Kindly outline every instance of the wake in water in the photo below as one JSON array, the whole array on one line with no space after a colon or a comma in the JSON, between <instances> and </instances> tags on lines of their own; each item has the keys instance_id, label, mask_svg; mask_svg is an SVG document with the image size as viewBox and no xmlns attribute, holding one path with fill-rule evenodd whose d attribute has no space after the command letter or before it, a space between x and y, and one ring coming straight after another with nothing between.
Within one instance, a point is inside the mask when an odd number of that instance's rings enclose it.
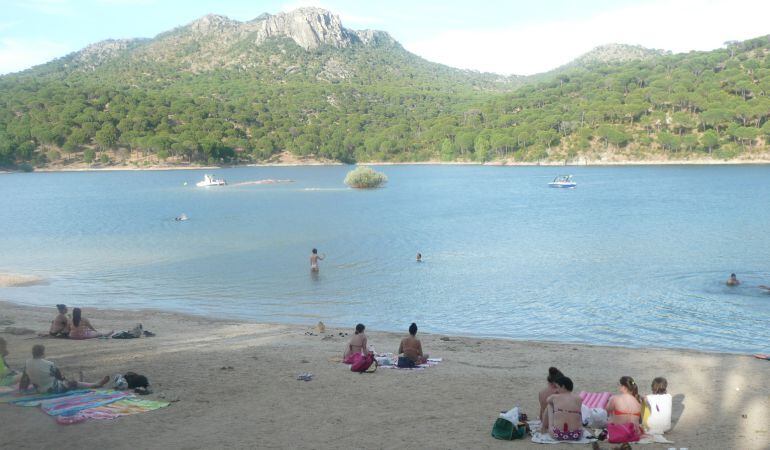
<instances>
[{"instance_id":1,"label":"wake in water","mask_svg":"<svg viewBox=\"0 0 770 450\"><path fill-rule=\"evenodd\" d=\"M258 185L273 184L292 183L296 180L286 179L264 179L260 180L241 182L232 184L229 186L237 186Z\"/></svg>"}]
</instances>

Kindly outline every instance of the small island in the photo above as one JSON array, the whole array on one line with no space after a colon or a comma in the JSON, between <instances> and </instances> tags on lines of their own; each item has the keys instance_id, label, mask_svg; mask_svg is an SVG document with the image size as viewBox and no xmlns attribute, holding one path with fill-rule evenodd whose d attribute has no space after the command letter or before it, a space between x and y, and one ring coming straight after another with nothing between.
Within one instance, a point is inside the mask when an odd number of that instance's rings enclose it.
<instances>
[{"instance_id":1,"label":"small island","mask_svg":"<svg viewBox=\"0 0 770 450\"><path fill-rule=\"evenodd\" d=\"M385 174L376 171L369 167L364 166L360 166L348 172L344 180L345 184L353 188L368 189L377 188L387 182L387 177Z\"/></svg>"}]
</instances>

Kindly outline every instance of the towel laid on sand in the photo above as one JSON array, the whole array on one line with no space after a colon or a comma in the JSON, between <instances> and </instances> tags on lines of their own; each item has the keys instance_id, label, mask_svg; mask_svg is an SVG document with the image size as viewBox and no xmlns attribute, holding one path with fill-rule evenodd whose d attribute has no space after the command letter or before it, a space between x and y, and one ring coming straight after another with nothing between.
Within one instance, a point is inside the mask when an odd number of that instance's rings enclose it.
<instances>
[{"instance_id":1,"label":"towel laid on sand","mask_svg":"<svg viewBox=\"0 0 770 450\"><path fill-rule=\"evenodd\" d=\"M40 402L41 409L48 414L52 416L66 416L73 415L80 411L110 404L124 398L131 396L130 392L113 390L101 391L89 390L74 395L51 399L47 399Z\"/></svg>"},{"instance_id":2,"label":"towel laid on sand","mask_svg":"<svg viewBox=\"0 0 770 450\"><path fill-rule=\"evenodd\" d=\"M18 406L27 406L22 403L29 402L39 402L28 406L39 406L38 405L41 400L57 398L72 395L82 391L71 391L63 393L51 394L53 393L45 393L41 394L33 389L24 391L20 391L14 386L12 387L0 387L0 403L22 404Z\"/></svg>"},{"instance_id":3,"label":"towel laid on sand","mask_svg":"<svg viewBox=\"0 0 770 450\"><path fill-rule=\"evenodd\" d=\"M381 369L413 370L422 370L436 365L442 362L442 358L429 358L425 364L416 365L415 367L411 368L405 368L399 367L395 364L398 360L398 356L391 353L382 353L376 355L376 359ZM385 364L381 361L389 361L391 364Z\"/></svg>"},{"instance_id":4,"label":"towel laid on sand","mask_svg":"<svg viewBox=\"0 0 770 450\"><path fill-rule=\"evenodd\" d=\"M581 439L576 441L567 441L557 440L547 433L541 433L540 429L542 425L541 421L533 420L528 422L529 426L532 431L532 442L542 444L589 444L598 440L595 438L589 438L586 436L592 436L589 430L584 429L583 435Z\"/></svg>"},{"instance_id":5,"label":"towel laid on sand","mask_svg":"<svg viewBox=\"0 0 770 450\"><path fill-rule=\"evenodd\" d=\"M612 394L608 392L597 392L599 393L591 392L581 391L579 395L583 402L583 404L589 408L605 408Z\"/></svg>"},{"instance_id":6,"label":"towel laid on sand","mask_svg":"<svg viewBox=\"0 0 770 450\"><path fill-rule=\"evenodd\" d=\"M532 442L542 444L561 444L565 443L572 444L589 444L598 440L595 438L589 438L586 436L593 436L598 435L599 430L596 430L596 434L592 434L590 430L584 428L584 431L582 439L578 441L561 441L555 439L547 433L540 433L541 421L537 420L528 421L529 426L532 431ZM637 442L631 443L632 445L641 444L651 444L655 443L666 444L672 444L675 442L667 440L663 435L645 435Z\"/></svg>"},{"instance_id":7,"label":"towel laid on sand","mask_svg":"<svg viewBox=\"0 0 770 450\"><path fill-rule=\"evenodd\" d=\"M119 417L151 411L169 406L169 402L141 399L130 396L105 405L79 411L72 415L65 416L61 415L56 418L57 423L65 425L79 423L88 420L111 420Z\"/></svg>"}]
</instances>

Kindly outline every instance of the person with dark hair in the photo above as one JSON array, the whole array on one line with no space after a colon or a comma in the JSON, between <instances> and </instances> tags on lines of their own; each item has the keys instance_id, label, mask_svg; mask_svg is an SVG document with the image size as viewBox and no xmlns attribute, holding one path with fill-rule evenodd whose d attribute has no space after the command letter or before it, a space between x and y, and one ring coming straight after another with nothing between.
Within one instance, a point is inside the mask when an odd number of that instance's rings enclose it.
<instances>
[{"instance_id":1,"label":"person with dark hair","mask_svg":"<svg viewBox=\"0 0 770 450\"><path fill-rule=\"evenodd\" d=\"M360 323L356 325L355 332L345 350L343 357L343 362L351 365L353 355L358 354L365 355L367 351L367 336L364 334L365 326Z\"/></svg>"},{"instance_id":2,"label":"person with dark hair","mask_svg":"<svg viewBox=\"0 0 770 450\"><path fill-rule=\"evenodd\" d=\"M317 249L313 248L311 252L310 260L311 266L311 271L314 272L318 272L319 270L318 261L320 260L324 260L325 256L326 255L319 255Z\"/></svg>"},{"instance_id":3,"label":"person with dark hair","mask_svg":"<svg viewBox=\"0 0 770 450\"><path fill-rule=\"evenodd\" d=\"M99 383L89 383L72 380L67 380L53 362L44 359L45 353L45 347L38 344L33 346L32 351L33 358L26 361L25 368L19 384L20 390L26 390L30 385L34 386L38 393L61 393L76 389L91 388L98 388L102 387L109 382L110 376L105 376Z\"/></svg>"},{"instance_id":4,"label":"person with dark hair","mask_svg":"<svg viewBox=\"0 0 770 450\"><path fill-rule=\"evenodd\" d=\"M421 253L418 252L416 256L416 261L418 262L422 262L422 257Z\"/></svg>"},{"instance_id":5,"label":"person with dark hair","mask_svg":"<svg viewBox=\"0 0 770 450\"><path fill-rule=\"evenodd\" d=\"M69 338L72 339L81 340L102 337L107 337L113 334L113 332L106 333L100 333L91 325L90 321L82 316L82 312L80 308L74 308L73 311L71 320L69 324Z\"/></svg>"},{"instance_id":6,"label":"person with dark hair","mask_svg":"<svg viewBox=\"0 0 770 450\"><path fill-rule=\"evenodd\" d=\"M613 432L612 428L629 435L629 439L622 441L616 441L617 443L624 442L637 442L641 434L640 422L641 423L642 402L638 392L638 386L632 377L628 376L622 376L619 381L619 394L613 395L609 400L605 408L608 415L608 430L611 440ZM621 427L629 428L627 433L622 431Z\"/></svg>"},{"instance_id":7,"label":"person with dark hair","mask_svg":"<svg viewBox=\"0 0 770 450\"><path fill-rule=\"evenodd\" d=\"M62 304L58 304L56 305L58 312L58 314L51 323L49 331L49 335L55 337L67 337L69 333L69 320L67 316L67 309L66 305Z\"/></svg>"},{"instance_id":8,"label":"person with dark hair","mask_svg":"<svg viewBox=\"0 0 770 450\"><path fill-rule=\"evenodd\" d=\"M731 274L726 283L727 286L736 286L740 285L740 281L737 278L735 273L731 273Z\"/></svg>"},{"instance_id":9,"label":"person with dark hair","mask_svg":"<svg viewBox=\"0 0 770 450\"><path fill-rule=\"evenodd\" d=\"M557 378L554 383L557 387L557 393L550 395L546 401L547 406L546 411L548 418L547 422L543 421L543 432L548 432L554 439L562 441L577 441L581 439L583 435L582 414L581 415L582 400L579 395L573 393L573 383L571 379L562 375Z\"/></svg>"},{"instance_id":10,"label":"person with dark hair","mask_svg":"<svg viewBox=\"0 0 770 450\"><path fill-rule=\"evenodd\" d=\"M671 429L672 402L673 400L671 395L667 393L667 380L662 377L656 377L651 384L652 394L648 395L644 397L642 420L643 427L650 434L654 434L661 435Z\"/></svg>"},{"instance_id":11,"label":"person with dark hair","mask_svg":"<svg viewBox=\"0 0 770 450\"><path fill-rule=\"evenodd\" d=\"M548 418L546 414L547 399L552 395L558 393L558 387L556 383L557 379L563 376L562 372L558 369L554 367L549 367L547 378L547 386L538 393L540 407L540 411L538 416L541 420L544 428L542 429L546 430L548 425Z\"/></svg>"},{"instance_id":12,"label":"person with dark hair","mask_svg":"<svg viewBox=\"0 0 770 450\"><path fill-rule=\"evenodd\" d=\"M413 366L427 363L428 355L424 354L422 348L420 340L416 338L417 328L416 324L412 323L409 328L409 336L402 339L398 350L399 358L399 366L401 366L402 362Z\"/></svg>"}]
</instances>

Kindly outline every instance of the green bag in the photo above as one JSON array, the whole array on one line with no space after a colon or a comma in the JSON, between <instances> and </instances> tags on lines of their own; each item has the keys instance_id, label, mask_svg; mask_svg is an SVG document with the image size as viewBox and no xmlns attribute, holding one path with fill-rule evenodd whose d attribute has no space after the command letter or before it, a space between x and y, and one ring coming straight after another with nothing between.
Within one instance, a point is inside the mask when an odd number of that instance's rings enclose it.
<instances>
[{"instance_id":1,"label":"green bag","mask_svg":"<svg viewBox=\"0 0 770 450\"><path fill-rule=\"evenodd\" d=\"M494 438L502 440L508 440L523 439L526 435L526 425L515 425L511 422L503 418L497 418L492 430L491 434Z\"/></svg>"}]
</instances>

